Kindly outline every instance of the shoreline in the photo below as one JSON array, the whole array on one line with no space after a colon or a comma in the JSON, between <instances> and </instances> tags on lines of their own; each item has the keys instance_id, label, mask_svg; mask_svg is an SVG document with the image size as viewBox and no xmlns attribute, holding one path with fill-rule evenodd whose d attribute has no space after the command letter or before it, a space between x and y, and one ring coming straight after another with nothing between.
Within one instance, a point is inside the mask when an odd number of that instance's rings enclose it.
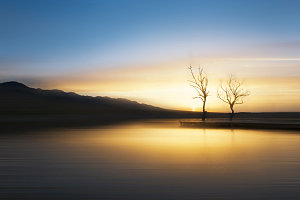
<instances>
[{"instance_id":1,"label":"shoreline","mask_svg":"<svg viewBox=\"0 0 300 200\"><path fill-rule=\"evenodd\" d=\"M234 129L250 129L248 130L255 129L259 129L280 130L294 130L299 131L300 129L300 120L296 120L292 122L288 120L283 119L281 120L254 120L248 119L250 120L235 120L231 121L227 120L205 121L206 122L198 121L180 121L180 127L189 128L213 128Z\"/></svg>"},{"instance_id":2,"label":"shoreline","mask_svg":"<svg viewBox=\"0 0 300 200\"><path fill-rule=\"evenodd\" d=\"M132 121L149 120L163 121L168 119L178 121L176 122L180 127L191 128L214 128L237 129L262 129L285 130L300 130L300 120L299 113L292 113L289 116L287 112L283 118L275 114L268 113L267 117L257 116L253 117L256 113L245 116L239 115L230 122L225 113L217 114L213 117L212 116L214 113L203 123L200 118L196 118L195 115L185 115L180 113L172 114L150 113L138 114L117 114L111 113L109 114L91 114L85 115L81 114L69 115L71 114L49 115L45 114L33 115L0 115L0 130L9 131L7 132L18 130L18 131L26 130L50 128L69 128L110 125Z\"/></svg>"}]
</instances>

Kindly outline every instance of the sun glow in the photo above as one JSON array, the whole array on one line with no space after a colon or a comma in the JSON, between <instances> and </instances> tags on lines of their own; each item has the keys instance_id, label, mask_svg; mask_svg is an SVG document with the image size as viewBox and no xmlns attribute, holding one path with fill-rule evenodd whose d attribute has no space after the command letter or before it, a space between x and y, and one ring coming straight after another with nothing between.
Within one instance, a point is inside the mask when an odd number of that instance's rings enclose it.
<instances>
[{"instance_id":1,"label":"sun glow","mask_svg":"<svg viewBox=\"0 0 300 200\"><path fill-rule=\"evenodd\" d=\"M191 78L187 67L187 61L179 61L153 65L149 65L132 67L128 66L97 71L93 70L57 78L52 82L56 85L45 85L46 89L59 88L68 91L74 91L81 94L96 96L108 96L116 98L125 98L166 108L182 110L197 111L201 111L202 103L200 99L192 99L197 95L194 90L189 84L188 80ZM196 59L192 62L202 65L208 76L209 83L208 85L209 95L207 102L206 110L210 112L228 112L228 106L222 102L216 97L216 93L220 80L226 78L231 71L238 77L243 80L245 88L250 90L251 95L245 99L245 104L237 106L237 112L244 111L256 112L263 111L300 111L300 94L299 90L300 80L299 61L280 61L284 63L279 63L267 60L260 60L256 59L252 60L236 59L238 60L216 59ZM285 66L282 72L283 66Z\"/></svg>"},{"instance_id":2,"label":"sun glow","mask_svg":"<svg viewBox=\"0 0 300 200\"><path fill-rule=\"evenodd\" d=\"M196 106L194 104L192 107L192 111L196 111Z\"/></svg>"}]
</instances>

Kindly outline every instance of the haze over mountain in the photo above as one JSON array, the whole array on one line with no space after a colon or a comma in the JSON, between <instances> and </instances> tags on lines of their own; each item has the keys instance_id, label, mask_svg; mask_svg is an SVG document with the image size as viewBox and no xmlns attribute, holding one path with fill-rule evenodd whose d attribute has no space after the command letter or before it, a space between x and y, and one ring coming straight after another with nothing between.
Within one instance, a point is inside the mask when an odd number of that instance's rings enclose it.
<instances>
[{"instance_id":1,"label":"haze over mountain","mask_svg":"<svg viewBox=\"0 0 300 200\"><path fill-rule=\"evenodd\" d=\"M59 90L47 90L31 88L21 83L12 81L10 82L0 83L0 92L1 96L0 101L0 109L2 114L101 114L106 113L117 114L119 113L134 114L156 111L164 111L164 109L144 104L141 104L137 102L119 98L99 97L84 96L71 92L66 92Z\"/></svg>"},{"instance_id":2,"label":"haze over mountain","mask_svg":"<svg viewBox=\"0 0 300 200\"><path fill-rule=\"evenodd\" d=\"M47 90L31 88L21 83L13 81L0 83L0 115L37 115L41 117L41 115L70 115L77 116L75 120L82 120L79 116L96 115L101 115L101 120L113 120L137 118L201 118L202 113L198 112L171 110L165 109L120 98L100 97L85 96L77 94L73 92L65 92L57 89ZM236 118L300 118L300 113L298 112L293 113L289 112L255 113L247 113L237 113ZM228 118L228 113L222 113L208 112L208 118Z\"/></svg>"}]
</instances>

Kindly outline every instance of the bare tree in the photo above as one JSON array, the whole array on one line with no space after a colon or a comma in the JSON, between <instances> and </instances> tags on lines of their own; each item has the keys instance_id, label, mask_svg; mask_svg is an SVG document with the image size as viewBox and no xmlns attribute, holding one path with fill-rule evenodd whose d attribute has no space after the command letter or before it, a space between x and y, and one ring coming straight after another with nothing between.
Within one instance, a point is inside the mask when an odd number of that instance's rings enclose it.
<instances>
[{"instance_id":1,"label":"bare tree","mask_svg":"<svg viewBox=\"0 0 300 200\"><path fill-rule=\"evenodd\" d=\"M227 81L224 84L221 80L220 88L217 92L217 97L224 102L230 105L231 113L230 120L232 120L234 115L234 106L238 104L242 104L244 103L243 98L250 95L250 93L248 90L244 90L242 87L242 82L238 80L232 75L230 75Z\"/></svg>"},{"instance_id":2,"label":"bare tree","mask_svg":"<svg viewBox=\"0 0 300 200\"><path fill-rule=\"evenodd\" d=\"M204 73L203 68L199 67L198 69L198 73L195 77L193 70L191 66L190 65L189 69L191 73L193 79L191 80L189 80L191 86L196 90L197 94L197 96L192 98L200 98L202 101L203 102L203 106L202 121L205 121L206 117L206 109L205 111L206 102L209 92L207 89L208 83L208 79L206 74Z\"/></svg>"}]
</instances>

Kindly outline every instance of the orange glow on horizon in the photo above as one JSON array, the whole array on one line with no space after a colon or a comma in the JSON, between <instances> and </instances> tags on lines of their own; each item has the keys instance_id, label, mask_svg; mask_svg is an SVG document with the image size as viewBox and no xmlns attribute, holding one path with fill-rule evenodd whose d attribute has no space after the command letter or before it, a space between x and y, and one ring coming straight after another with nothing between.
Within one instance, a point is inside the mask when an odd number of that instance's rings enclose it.
<instances>
[{"instance_id":1,"label":"orange glow on horizon","mask_svg":"<svg viewBox=\"0 0 300 200\"><path fill-rule=\"evenodd\" d=\"M83 95L100 96L107 96L117 98L125 98L152 105L172 109L194 111L201 111L202 107L202 102L198 99L193 99L195 92L189 85L187 80L191 78L187 66L188 61L180 61L151 65L146 65L142 67L132 66L127 66L99 71L95 70L75 73L65 77L56 78L49 84L45 84L45 87L51 89L56 88L68 91L73 91ZM300 63L296 58L291 61L271 59L260 59L256 58L250 59L218 59L206 58L193 61L195 67L200 64L208 74L210 95L207 101L207 111L212 112L229 112L228 106L222 102L216 97L216 93L220 79L225 79L230 72L234 73L237 77L244 81L244 87L250 90L251 95L245 99L245 103L236 107L237 112L295 111L300 111L300 76L295 76L298 74Z\"/></svg>"}]
</instances>

